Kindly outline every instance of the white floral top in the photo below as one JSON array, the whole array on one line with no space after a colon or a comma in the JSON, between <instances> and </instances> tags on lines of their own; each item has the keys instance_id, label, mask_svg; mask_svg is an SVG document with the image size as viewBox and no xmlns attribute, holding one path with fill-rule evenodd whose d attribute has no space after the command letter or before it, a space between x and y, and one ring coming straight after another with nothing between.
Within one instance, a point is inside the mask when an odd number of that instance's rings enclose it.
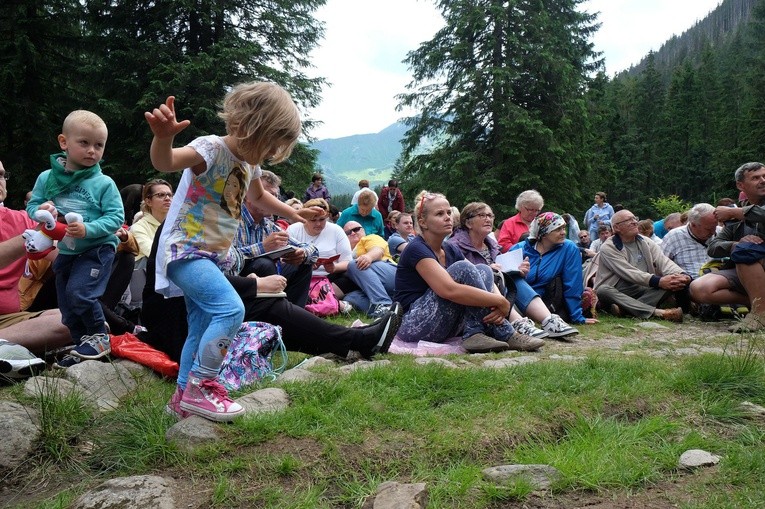
<instances>
[{"instance_id":1,"label":"white floral top","mask_svg":"<svg viewBox=\"0 0 765 509\"><path fill-rule=\"evenodd\" d=\"M197 138L188 145L198 152L206 162L207 170L198 176L189 168L185 169L168 213L159 242L156 264L156 279L155 290L167 297L182 295L181 291L166 278L167 264L176 260L190 258L209 258L217 263L225 257L236 234L239 223L244 196L251 180L260 177L262 173L259 166L253 166L236 158L221 137L212 135Z\"/></svg>"}]
</instances>

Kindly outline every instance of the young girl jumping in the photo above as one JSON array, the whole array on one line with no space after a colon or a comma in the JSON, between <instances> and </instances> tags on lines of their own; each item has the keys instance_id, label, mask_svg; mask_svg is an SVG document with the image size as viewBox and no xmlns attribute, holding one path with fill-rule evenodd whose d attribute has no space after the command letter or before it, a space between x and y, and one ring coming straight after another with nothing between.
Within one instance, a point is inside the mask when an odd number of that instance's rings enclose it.
<instances>
[{"instance_id":1,"label":"young girl jumping","mask_svg":"<svg viewBox=\"0 0 765 509\"><path fill-rule=\"evenodd\" d=\"M301 123L296 105L284 89L273 83L253 82L239 85L225 97L220 117L225 121L227 135L221 137L213 135L197 138L185 147L173 148L173 137L190 125L190 120L177 121L174 109L174 97L168 97L166 102L145 115L154 136L150 152L153 167L162 172L184 171L172 201L159 242L156 267L156 291L166 296L184 295L188 312L188 334L181 356L177 390L168 404L168 411L179 416L186 412L217 421L230 421L245 410L232 400L216 378L230 342L242 324L244 313L242 301L216 264L226 256L237 230L244 196L263 210L300 222L305 222L298 212L263 190L260 179L262 162L280 163L289 157L301 131ZM309 208L305 214L314 214Z\"/></svg>"}]
</instances>

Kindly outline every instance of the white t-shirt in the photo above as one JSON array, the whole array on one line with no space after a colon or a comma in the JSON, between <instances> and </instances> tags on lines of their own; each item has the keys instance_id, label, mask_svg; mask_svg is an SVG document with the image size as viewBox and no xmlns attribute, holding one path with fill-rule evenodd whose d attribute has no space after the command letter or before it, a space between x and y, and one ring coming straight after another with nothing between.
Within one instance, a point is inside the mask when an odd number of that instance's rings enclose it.
<instances>
[{"instance_id":1,"label":"white t-shirt","mask_svg":"<svg viewBox=\"0 0 765 509\"><path fill-rule=\"evenodd\" d=\"M371 188L365 187L366 188L362 188L355 192L353 196L351 201L351 205L354 205L358 203L358 198L362 191L367 190L371 191L374 194L375 198L375 202L379 200L377 195Z\"/></svg>"},{"instance_id":2,"label":"white t-shirt","mask_svg":"<svg viewBox=\"0 0 765 509\"><path fill-rule=\"evenodd\" d=\"M328 258L340 253L339 262L350 261L352 258L352 252L349 240L342 227L333 223L327 222L324 229L316 236L309 235L302 223L296 223L292 224L287 228L290 238L294 239L299 243L310 243L316 246L319 252L319 258ZM323 266L320 266L312 272L315 275L328 275Z\"/></svg>"}]
</instances>

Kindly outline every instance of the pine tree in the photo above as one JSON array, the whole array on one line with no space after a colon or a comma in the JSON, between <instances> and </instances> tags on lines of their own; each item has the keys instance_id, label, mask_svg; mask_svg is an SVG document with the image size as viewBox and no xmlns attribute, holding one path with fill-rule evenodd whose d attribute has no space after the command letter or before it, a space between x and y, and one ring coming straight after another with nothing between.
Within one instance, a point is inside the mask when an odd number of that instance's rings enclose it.
<instances>
[{"instance_id":1,"label":"pine tree","mask_svg":"<svg viewBox=\"0 0 765 509\"><path fill-rule=\"evenodd\" d=\"M421 113L407 120L409 128L404 144L405 167L401 174L411 187L425 187L444 192L458 205L474 200L489 201L500 214L509 214L516 194L524 189L539 188L549 205L566 208L575 205L582 184L578 177L590 168L590 131L584 94L592 73L601 67L588 39L595 29L594 16L577 10L582 0L441 0L438 4L447 26L406 57L414 78L406 93L399 96L401 106L412 106ZM434 140L435 148L430 153L418 154L417 147L424 136Z\"/></svg>"}]
</instances>

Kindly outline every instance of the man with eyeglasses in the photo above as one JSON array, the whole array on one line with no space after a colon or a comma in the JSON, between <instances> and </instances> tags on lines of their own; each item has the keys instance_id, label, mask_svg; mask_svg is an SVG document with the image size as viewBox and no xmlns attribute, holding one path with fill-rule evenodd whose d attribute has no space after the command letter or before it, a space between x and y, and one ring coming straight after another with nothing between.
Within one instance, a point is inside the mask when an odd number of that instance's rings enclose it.
<instances>
[{"instance_id":1,"label":"man with eyeglasses","mask_svg":"<svg viewBox=\"0 0 765 509\"><path fill-rule=\"evenodd\" d=\"M503 222L497 234L497 241L501 248L502 252L507 252L508 249L520 241L523 234L529 232L529 226L534 219L541 211L544 205L544 201L540 193L535 190L526 190L518 195L516 199L515 207L518 212L515 216L510 217Z\"/></svg>"},{"instance_id":2,"label":"man with eyeglasses","mask_svg":"<svg viewBox=\"0 0 765 509\"><path fill-rule=\"evenodd\" d=\"M687 303L687 288L692 278L679 266L663 254L660 247L638 233L638 218L625 209L614 214L611 220L614 235L604 242L599 252L599 262L594 286L598 299L605 308L617 316L624 314L641 318L654 317L675 322L683 322L683 312L680 306L662 310L661 305L668 301L669 297L674 295L677 303Z\"/></svg>"},{"instance_id":3,"label":"man with eyeglasses","mask_svg":"<svg viewBox=\"0 0 765 509\"><path fill-rule=\"evenodd\" d=\"M729 257L732 267L724 266L719 270L705 274L694 281L691 286L691 296L694 301L704 304L723 305L737 304L751 307L745 318L730 327L728 331L738 333L750 333L765 329L765 272L763 265L765 258L765 178L765 165L759 162L750 162L742 165L735 171L734 176L738 190L744 194L748 204L742 208L731 208L727 206L716 206L714 213L717 220L725 223L723 229L713 237L709 244L708 253L711 258L721 259Z\"/></svg>"},{"instance_id":4,"label":"man with eyeglasses","mask_svg":"<svg viewBox=\"0 0 765 509\"><path fill-rule=\"evenodd\" d=\"M0 378L12 380L26 378L45 368L45 362L27 349L42 355L47 350L70 344L71 340L68 329L61 323L61 315L58 309L33 312L20 311L19 282L23 274L26 260L23 240L20 235L27 229L38 227L37 223L31 220L25 211L12 210L2 205L7 197L7 182L10 176L0 161L0 337L5 338L0 340Z\"/></svg>"},{"instance_id":5,"label":"man with eyeglasses","mask_svg":"<svg viewBox=\"0 0 765 509\"><path fill-rule=\"evenodd\" d=\"M355 221L349 221L343 227L352 248L353 260L348 264L347 275L361 290L345 294L344 299L349 302L355 307L367 313L368 317L375 318L386 316L390 311L393 301L396 266L391 256L387 242L377 234L367 234L363 226Z\"/></svg>"},{"instance_id":6,"label":"man with eyeglasses","mask_svg":"<svg viewBox=\"0 0 765 509\"><path fill-rule=\"evenodd\" d=\"M234 246L242 255L245 260L243 268L239 275L244 276L251 274L261 277L280 275L286 278L286 292L288 300L299 307L305 307L308 297L313 265L319 257L319 249L310 243L302 243L292 238L274 222L273 218L246 199L240 215L242 215ZM281 178L269 170L263 170L261 180L264 190L278 198ZM268 257L257 257L262 254L287 246L293 246L296 250L275 261Z\"/></svg>"}]
</instances>

